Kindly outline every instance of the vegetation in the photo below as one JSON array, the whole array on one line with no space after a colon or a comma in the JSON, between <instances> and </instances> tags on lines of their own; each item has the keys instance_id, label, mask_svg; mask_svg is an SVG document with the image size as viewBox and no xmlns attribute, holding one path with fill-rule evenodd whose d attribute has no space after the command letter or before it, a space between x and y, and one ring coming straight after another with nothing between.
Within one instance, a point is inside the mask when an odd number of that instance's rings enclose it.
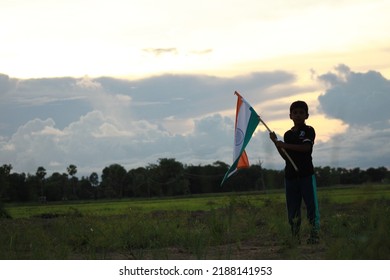
<instances>
[{"instance_id":1,"label":"vegetation","mask_svg":"<svg viewBox=\"0 0 390 280\"><path fill-rule=\"evenodd\" d=\"M13 166L6 164L0 167L0 201L7 202L37 202L70 201L83 200L166 197L212 193L220 193L249 191L272 190L282 188L284 184L284 178L283 171L262 168L261 163L252 165L249 169L242 170L232 177L221 187L222 178L228 169L228 165L219 161L212 164L201 166L185 165L171 158L159 159L158 164L151 164L146 167L141 167L127 171L121 164L113 164L103 169L101 173L101 182L96 172L91 173L89 177L76 178L77 166L70 164L64 173L55 172L47 178L46 168L39 166L35 174L11 173ZM351 169L324 167L316 167L316 172L319 188L337 185L354 185L368 183L385 183L390 181L390 172L386 167L372 168L365 170L358 168Z\"/></svg>"},{"instance_id":2,"label":"vegetation","mask_svg":"<svg viewBox=\"0 0 390 280\"><path fill-rule=\"evenodd\" d=\"M323 167L316 168L321 217L321 242L317 245L298 244L291 239L289 227L287 223L283 187L283 171L263 169L260 163L240 172L228 180L224 187L219 186L228 166L222 162L201 166L187 166L173 159L160 159L158 163L128 171L117 163L102 169L100 181L98 174L94 172L88 177L76 178L77 166L70 164L63 174L56 172L48 176L45 167L39 167L34 175L12 173L12 165L2 165L0 171L0 259L388 259L390 255L390 181L389 171L383 167L364 170ZM308 224L303 223L302 236L309 233Z\"/></svg>"},{"instance_id":3,"label":"vegetation","mask_svg":"<svg viewBox=\"0 0 390 280\"><path fill-rule=\"evenodd\" d=\"M290 238L290 233L286 218L283 191L223 194L165 199L131 199L115 201L105 201L28 205L22 204L6 205L8 217L0 218L0 225L3 230L0 236L0 259L388 259L390 255L390 240L388 236L390 229L390 185L367 185L344 188L329 188L319 190L321 214L321 243L316 245L299 244ZM309 233L308 224L303 222L302 237Z\"/></svg>"}]
</instances>

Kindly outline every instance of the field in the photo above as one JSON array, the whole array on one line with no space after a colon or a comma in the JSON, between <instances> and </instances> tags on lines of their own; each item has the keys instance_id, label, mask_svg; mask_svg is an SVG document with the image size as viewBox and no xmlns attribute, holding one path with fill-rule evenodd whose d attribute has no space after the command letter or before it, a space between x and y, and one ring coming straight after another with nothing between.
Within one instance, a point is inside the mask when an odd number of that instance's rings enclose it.
<instances>
[{"instance_id":1,"label":"field","mask_svg":"<svg viewBox=\"0 0 390 280\"><path fill-rule=\"evenodd\" d=\"M321 244L307 245L304 238L308 233L308 223L303 219L301 244L291 239L289 227L287 223L283 190L251 193L237 193L164 199L138 199L115 201L89 201L77 203L67 203L27 205L4 205L3 216L9 215L13 218L0 217L0 259L390 259L390 185L366 185L364 186L323 188L318 190L321 218Z\"/></svg>"}]
</instances>

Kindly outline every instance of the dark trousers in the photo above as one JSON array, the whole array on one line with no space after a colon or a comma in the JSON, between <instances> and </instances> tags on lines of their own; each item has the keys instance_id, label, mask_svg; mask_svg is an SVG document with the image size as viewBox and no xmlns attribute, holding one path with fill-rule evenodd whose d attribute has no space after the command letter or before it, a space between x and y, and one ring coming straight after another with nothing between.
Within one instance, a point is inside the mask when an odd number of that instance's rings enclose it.
<instances>
[{"instance_id":1,"label":"dark trousers","mask_svg":"<svg viewBox=\"0 0 390 280\"><path fill-rule=\"evenodd\" d=\"M307 214L307 218L312 227L312 231L319 232L320 220L317 196L317 191L316 180L314 175L305 177L293 179L285 179L286 198L288 217L289 224L291 225L292 233L295 235L299 233L301 222L301 204L303 199L306 206Z\"/></svg>"}]
</instances>

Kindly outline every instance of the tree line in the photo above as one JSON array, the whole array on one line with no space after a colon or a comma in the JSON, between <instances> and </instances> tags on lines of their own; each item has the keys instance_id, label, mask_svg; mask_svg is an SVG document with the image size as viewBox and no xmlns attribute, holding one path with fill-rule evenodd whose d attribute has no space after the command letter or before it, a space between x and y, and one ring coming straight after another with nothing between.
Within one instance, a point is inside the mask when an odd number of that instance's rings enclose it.
<instances>
[{"instance_id":1,"label":"tree line","mask_svg":"<svg viewBox=\"0 0 390 280\"><path fill-rule=\"evenodd\" d=\"M145 167L127 170L121 164L112 164L104 168L99 176L95 171L88 176L76 177L77 171L77 165L70 164L63 173L55 172L48 177L45 167L39 166L35 174L16 173L12 171L12 165L6 163L0 167L0 202L19 202L79 200L100 199L116 199L136 197L157 197L226 192L254 191L284 188L284 170L275 170L263 168L261 162L254 164L249 168L241 170L231 177L221 186L222 179L229 167L226 163L219 161L205 165L185 165L172 158L160 158L156 164L150 164ZM318 187L324 187L337 185L390 182L390 171L385 167L363 169L357 168L350 169L342 168L334 168L327 166L315 168L317 179Z\"/></svg>"}]
</instances>

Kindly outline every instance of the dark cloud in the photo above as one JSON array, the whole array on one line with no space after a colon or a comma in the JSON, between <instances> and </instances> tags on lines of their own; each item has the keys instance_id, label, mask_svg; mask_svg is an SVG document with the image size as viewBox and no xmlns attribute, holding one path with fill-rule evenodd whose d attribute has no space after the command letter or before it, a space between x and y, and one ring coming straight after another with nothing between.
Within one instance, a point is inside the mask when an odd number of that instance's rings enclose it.
<instances>
[{"instance_id":1,"label":"dark cloud","mask_svg":"<svg viewBox=\"0 0 390 280\"><path fill-rule=\"evenodd\" d=\"M262 101L271 99L276 97L264 94L264 90L275 85L290 83L296 78L289 73L280 71L273 72L253 73L249 75L227 78L223 78L203 75L164 75L141 80L131 83L132 88L128 91L134 103L133 111L141 118L148 118L159 119L171 116L187 117L196 117L232 108L231 107L233 96L235 90L240 91L245 96L254 104ZM99 81L106 87L111 87L103 81ZM151 104L148 106L135 106L138 104Z\"/></svg>"},{"instance_id":2,"label":"dark cloud","mask_svg":"<svg viewBox=\"0 0 390 280\"><path fill-rule=\"evenodd\" d=\"M14 88L15 88L17 79L11 79L8 75L2 74L0 72L0 98L4 95L8 93Z\"/></svg>"},{"instance_id":3,"label":"dark cloud","mask_svg":"<svg viewBox=\"0 0 390 280\"><path fill-rule=\"evenodd\" d=\"M137 80L131 80L103 77L94 79L87 77L77 78L65 77L59 78L23 79L11 79L5 75L0 76L0 89L8 94L3 99L0 105L0 116L3 120L10 116L15 120L19 119L18 124L24 123L33 118L45 119L49 117L59 124L72 121L91 110L118 105L107 102L108 98L123 97L127 96L131 102L128 109L132 117L138 119L145 119L157 121L169 117L182 118L193 118L231 108L231 103L234 98L233 94L235 90L240 91L250 101L254 104L279 97L285 96L293 93L280 91L265 95L266 90L276 85L285 84L291 84L295 78L291 73L280 71L273 72L260 72L247 75L225 78L203 75L163 75ZM19 110L18 114L12 114L11 110ZM67 116L66 120L61 120L62 116Z\"/></svg>"},{"instance_id":4,"label":"dark cloud","mask_svg":"<svg viewBox=\"0 0 390 280\"><path fill-rule=\"evenodd\" d=\"M374 71L369 71L365 73L359 73L351 71L346 65L341 65L336 68L334 73L329 73L319 76L318 79L326 84L328 88L325 93L319 96L320 107L323 111L327 115L341 120L350 125L365 125L379 127L388 127L390 118L390 111L388 107L390 103L390 82L378 72Z\"/></svg>"},{"instance_id":5,"label":"dark cloud","mask_svg":"<svg viewBox=\"0 0 390 280\"><path fill-rule=\"evenodd\" d=\"M78 80L75 78L54 78L32 79L22 79L10 78L5 75L0 75L0 96L1 100L0 105L0 135L9 136L20 126L35 118L44 119L50 118L55 120L59 128L63 128L70 123L79 119L80 116L92 110L90 103L85 98L81 90L75 86Z\"/></svg>"},{"instance_id":6,"label":"dark cloud","mask_svg":"<svg viewBox=\"0 0 390 280\"><path fill-rule=\"evenodd\" d=\"M42 105L28 106L17 105L15 106L9 106L9 104L0 104L0 119L7 124L5 126L0 128L0 135L10 135L14 132L16 128L24 124L29 120L36 118L44 119L51 118L56 120L57 127L61 129L73 122L79 119L80 116L92 110L92 108L90 104L84 100L64 100L60 101L50 102Z\"/></svg>"},{"instance_id":7,"label":"dark cloud","mask_svg":"<svg viewBox=\"0 0 390 280\"><path fill-rule=\"evenodd\" d=\"M54 99L60 99L66 96L67 98L70 94L75 92L74 85L77 79L69 77L62 77L60 78L48 78L32 79L28 79L18 80L17 85L15 89L14 96L16 97L20 97L19 101L23 101L28 102L33 99L37 97L41 99L46 98L50 101Z\"/></svg>"},{"instance_id":8,"label":"dark cloud","mask_svg":"<svg viewBox=\"0 0 390 280\"><path fill-rule=\"evenodd\" d=\"M345 167L350 168L358 167L362 168L377 167L384 166L389 167L390 157L390 143L388 140L390 137L390 128L380 129L374 129L368 126L362 127L352 126L344 133L334 135L328 142L320 142L315 145L313 157L316 165L323 166Z\"/></svg>"},{"instance_id":9,"label":"dark cloud","mask_svg":"<svg viewBox=\"0 0 390 280\"><path fill-rule=\"evenodd\" d=\"M390 82L378 72L374 71L369 71L365 73L359 73L351 71L349 67L345 65L340 65L335 68L335 72L330 72L318 77L320 81L325 82L328 88L325 93L319 96L320 108L326 114L331 117L337 118L350 125L344 133L336 134L327 142L319 143L315 150L316 152L319 164L324 165L350 167L359 167L363 168L385 166L389 167L390 153L390 147L389 143L390 131L389 127L390 119L390 110L387 108L390 103Z\"/></svg>"},{"instance_id":10,"label":"dark cloud","mask_svg":"<svg viewBox=\"0 0 390 280\"><path fill-rule=\"evenodd\" d=\"M258 73L228 78L200 75L164 75L137 80L118 79L109 77L93 78L85 77L77 78L29 79L25 80L11 79L3 74L0 79L0 87L3 91L0 107L0 150L2 163L11 163L17 171L32 172L40 165L57 170L63 170L69 162L77 164L80 170L98 170L108 164L115 162L129 166L144 166L162 157L174 157L186 163L203 163L218 160L231 161L233 120L216 112L226 110L234 110L236 99L233 92L238 89L252 104L290 94L287 92L267 94L267 90L276 85L293 83L295 77L287 72L277 71ZM167 130L166 125L186 127L185 134L173 133Z\"/></svg>"}]
</instances>

